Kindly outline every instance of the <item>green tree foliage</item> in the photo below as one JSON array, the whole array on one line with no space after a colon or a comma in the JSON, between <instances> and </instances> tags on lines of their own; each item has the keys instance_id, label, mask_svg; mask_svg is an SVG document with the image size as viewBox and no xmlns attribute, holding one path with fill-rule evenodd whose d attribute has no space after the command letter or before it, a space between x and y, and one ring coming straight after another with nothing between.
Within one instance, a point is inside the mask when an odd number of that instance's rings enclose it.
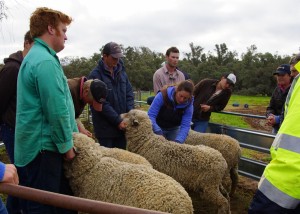
<instances>
[{"instance_id":1,"label":"green tree foliage","mask_svg":"<svg viewBox=\"0 0 300 214\"><path fill-rule=\"evenodd\" d=\"M179 63L179 69L188 73L195 84L205 78L210 78L219 79L225 73L234 72L237 77L237 82L234 89L234 93L248 95L271 95L276 86L276 82L272 74L280 64L284 64L289 62L290 56L273 55L270 53L260 53L255 45L248 47L246 52L240 55L235 51L230 51L225 43L220 44L216 44L213 52L205 52L202 46L190 42L190 52L184 53ZM125 57L123 58L128 76L135 90L153 90L153 75L156 70L161 67L161 63L165 60L165 54L155 52L146 47L125 47L121 46ZM87 76L97 64L101 57L102 46L99 53L95 53L90 58L80 57L74 58L66 57L61 60L65 73L68 78L83 76Z\"/></svg>"}]
</instances>

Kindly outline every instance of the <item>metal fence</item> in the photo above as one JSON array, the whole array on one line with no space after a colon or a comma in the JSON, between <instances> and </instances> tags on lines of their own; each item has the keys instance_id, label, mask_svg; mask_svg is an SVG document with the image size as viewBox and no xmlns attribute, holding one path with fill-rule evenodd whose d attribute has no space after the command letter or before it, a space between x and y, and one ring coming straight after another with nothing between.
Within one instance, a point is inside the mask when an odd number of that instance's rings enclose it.
<instances>
[{"instance_id":1,"label":"metal fence","mask_svg":"<svg viewBox=\"0 0 300 214\"><path fill-rule=\"evenodd\" d=\"M276 135L266 133L264 132L240 128L229 126L213 123L209 123L209 126L207 132L221 134L225 134L234 138L239 141L240 147L248 149L253 150L257 152L261 152L266 154L270 154L269 149L271 146ZM255 159L249 158L242 156L239 163L239 174L250 178L255 180L259 180L267 164L264 162ZM242 114L238 116L256 116L254 115L244 115ZM228 112L219 112L224 113L228 114Z\"/></svg>"}]
</instances>

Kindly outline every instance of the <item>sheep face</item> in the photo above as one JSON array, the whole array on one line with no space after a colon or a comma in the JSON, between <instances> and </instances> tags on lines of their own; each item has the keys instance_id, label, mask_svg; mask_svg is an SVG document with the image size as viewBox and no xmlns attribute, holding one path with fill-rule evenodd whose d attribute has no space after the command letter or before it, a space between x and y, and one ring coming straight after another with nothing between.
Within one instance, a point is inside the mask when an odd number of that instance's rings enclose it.
<instances>
[{"instance_id":1,"label":"sheep face","mask_svg":"<svg viewBox=\"0 0 300 214\"><path fill-rule=\"evenodd\" d=\"M147 134L151 134L152 132L152 125L150 120L146 112L140 110L134 109L126 113L122 114L121 117L126 124L126 131L132 132L135 131L140 131L138 130L142 127L143 129L143 133Z\"/></svg>"}]
</instances>

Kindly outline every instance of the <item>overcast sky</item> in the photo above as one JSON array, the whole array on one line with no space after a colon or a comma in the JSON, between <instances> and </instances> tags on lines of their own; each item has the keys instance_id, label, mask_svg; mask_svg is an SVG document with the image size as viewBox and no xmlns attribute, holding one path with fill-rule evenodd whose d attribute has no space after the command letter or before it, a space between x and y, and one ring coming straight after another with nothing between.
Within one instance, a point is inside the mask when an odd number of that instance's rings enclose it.
<instances>
[{"instance_id":1,"label":"overcast sky","mask_svg":"<svg viewBox=\"0 0 300 214\"><path fill-rule=\"evenodd\" d=\"M114 0L108 1L94 0L4 0L7 7L7 19L3 19L0 23L0 64L4 58L23 47L23 36L29 28L29 19L32 12L38 7L44 6L61 11L71 16L74 20L68 29L65 49L59 53L59 57L71 56L88 57L97 52L107 42L114 41L126 47L130 46L137 47L144 46L149 48L153 51L165 53L166 49L172 46L178 47L181 53L190 52L189 42L204 47L204 52L213 51L216 44L226 43L229 50L236 51L240 54L245 52L253 43L257 46L258 52L285 55L290 55L299 51L300 43L300 0L294 0L163 0Z\"/></svg>"}]
</instances>

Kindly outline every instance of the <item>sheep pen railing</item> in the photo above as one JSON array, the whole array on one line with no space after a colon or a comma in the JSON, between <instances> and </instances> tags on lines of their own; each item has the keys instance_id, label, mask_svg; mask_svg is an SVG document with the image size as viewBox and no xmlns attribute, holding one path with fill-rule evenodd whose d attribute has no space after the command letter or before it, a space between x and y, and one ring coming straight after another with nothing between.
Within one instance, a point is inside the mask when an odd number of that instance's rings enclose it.
<instances>
[{"instance_id":1,"label":"sheep pen railing","mask_svg":"<svg viewBox=\"0 0 300 214\"><path fill-rule=\"evenodd\" d=\"M237 140L242 148L251 150L260 153L266 154L270 155L269 149L271 146L276 135L260 131L246 129L230 126L214 123L209 123L207 131L208 133L225 134L232 137ZM239 162L239 174L252 179L259 181L262 174L267 164L268 163L252 158L246 157L242 155ZM257 115L237 113L231 112L221 112L217 112L217 113L233 115L245 117L248 117L260 119L265 119L265 117Z\"/></svg>"},{"instance_id":2,"label":"sheep pen railing","mask_svg":"<svg viewBox=\"0 0 300 214\"><path fill-rule=\"evenodd\" d=\"M7 183L0 183L0 192L13 196L40 203L62 208L71 210L80 211L85 213L104 214L164 214L161 212L150 210L121 205L98 201L87 199L71 196L50 192L31 188L18 185L15 185Z\"/></svg>"}]
</instances>

